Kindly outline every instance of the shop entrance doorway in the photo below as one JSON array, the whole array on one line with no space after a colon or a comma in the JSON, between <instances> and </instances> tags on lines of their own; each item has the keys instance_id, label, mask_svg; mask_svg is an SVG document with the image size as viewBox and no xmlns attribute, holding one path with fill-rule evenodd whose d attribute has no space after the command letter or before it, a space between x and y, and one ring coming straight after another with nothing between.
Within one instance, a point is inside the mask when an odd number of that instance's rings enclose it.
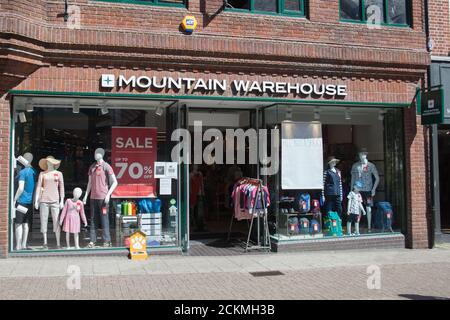
<instances>
[{"instance_id":1,"label":"shop entrance doorway","mask_svg":"<svg viewBox=\"0 0 450 320\"><path fill-rule=\"evenodd\" d=\"M231 201L231 195L235 182L243 177L257 177L257 164L249 164L249 139L245 139L245 144L239 143L236 138L232 145L226 137L228 131L240 129L245 131L249 129L257 129L257 111L253 109L196 108L192 106L189 110L189 129L192 138L191 142L193 151L191 155L192 161L189 177L190 236L191 244L198 242L218 247L228 246L231 244L226 241L233 212ZM209 139L204 134L212 130L223 137L223 159L222 163L205 164L208 154L205 149L215 138ZM248 231L248 221L233 222L231 239L246 238ZM201 164L196 163L194 157L195 149L194 145L199 140L198 136L200 129L201 124L202 141L201 145L203 154ZM234 163L226 163L226 153L231 151L234 155ZM237 155L240 151L245 153L245 163L237 163Z\"/></svg>"}]
</instances>

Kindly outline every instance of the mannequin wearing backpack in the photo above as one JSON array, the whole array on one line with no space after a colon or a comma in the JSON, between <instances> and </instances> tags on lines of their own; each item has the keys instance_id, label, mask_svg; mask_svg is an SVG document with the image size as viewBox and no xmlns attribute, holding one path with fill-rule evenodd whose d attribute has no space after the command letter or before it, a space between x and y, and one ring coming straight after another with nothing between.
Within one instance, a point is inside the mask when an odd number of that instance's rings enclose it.
<instances>
[{"instance_id":1,"label":"mannequin wearing backpack","mask_svg":"<svg viewBox=\"0 0 450 320\"><path fill-rule=\"evenodd\" d=\"M85 195L83 201L86 205L88 196L90 193L90 242L87 247L90 248L94 248L97 239L96 232L96 226L95 222L99 216L103 233L103 247L111 247L111 239L109 227L109 203L111 195L118 185L117 179L111 166L104 161L105 150L101 148L95 149L94 157L96 162L90 166L88 173L89 177Z\"/></svg>"}]
</instances>

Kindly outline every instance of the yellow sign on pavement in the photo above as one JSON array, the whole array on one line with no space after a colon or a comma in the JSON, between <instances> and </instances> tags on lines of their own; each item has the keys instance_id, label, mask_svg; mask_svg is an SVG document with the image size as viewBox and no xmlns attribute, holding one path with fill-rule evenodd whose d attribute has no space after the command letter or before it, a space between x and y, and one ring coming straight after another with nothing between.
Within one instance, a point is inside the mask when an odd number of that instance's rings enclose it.
<instances>
[{"instance_id":1,"label":"yellow sign on pavement","mask_svg":"<svg viewBox=\"0 0 450 320\"><path fill-rule=\"evenodd\" d=\"M145 260L148 258L147 249L147 243L146 234L140 231L137 231L131 235L130 238L130 256L132 260Z\"/></svg>"}]
</instances>

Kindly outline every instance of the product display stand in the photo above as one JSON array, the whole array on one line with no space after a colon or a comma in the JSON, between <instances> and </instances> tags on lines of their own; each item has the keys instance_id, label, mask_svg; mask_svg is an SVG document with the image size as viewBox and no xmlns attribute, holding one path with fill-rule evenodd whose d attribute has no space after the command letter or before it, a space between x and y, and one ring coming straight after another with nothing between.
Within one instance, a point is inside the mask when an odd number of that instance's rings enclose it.
<instances>
[{"instance_id":1,"label":"product display stand","mask_svg":"<svg viewBox=\"0 0 450 320\"><path fill-rule=\"evenodd\" d=\"M245 252L248 252L250 250L260 250L269 251L271 250L269 229L268 222L268 214L267 207L264 196L263 185L261 180L249 179L244 179L247 181L251 181L256 183L258 189L257 190L253 207L251 212L252 216L250 224L246 243L245 244ZM257 239L256 243L251 243L250 239L255 218L256 215L257 221ZM234 214L232 214L231 219L230 226L227 239L229 242L232 229L234 217ZM260 198L261 202L261 208L257 210L257 205ZM263 217L263 227L261 228L260 218Z\"/></svg>"}]
</instances>

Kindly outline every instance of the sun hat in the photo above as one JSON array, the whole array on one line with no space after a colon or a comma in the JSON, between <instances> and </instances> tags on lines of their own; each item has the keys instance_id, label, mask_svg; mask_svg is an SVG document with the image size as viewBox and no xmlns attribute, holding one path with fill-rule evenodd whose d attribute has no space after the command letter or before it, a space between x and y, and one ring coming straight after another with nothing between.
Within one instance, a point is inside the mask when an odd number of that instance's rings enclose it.
<instances>
[{"instance_id":1,"label":"sun hat","mask_svg":"<svg viewBox=\"0 0 450 320\"><path fill-rule=\"evenodd\" d=\"M363 154L364 154L368 155L368 151L367 148L361 148L358 153Z\"/></svg>"},{"instance_id":2,"label":"sun hat","mask_svg":"<svg viewBox=\"0 0 450 320\"><path fill-rule=\"evenodd\" d=\"M47 156L46 158L42 158L39 162L39 166L43 171L47 171L48 169L48 163L46 162L49 162L53 164L55 169L58 169L60 165L61 161L56 159L52 156Z\"/></svg>"},{"instance_id":3,"label":"sun hat","mask_svg":"<svg viewBox=\"0 0 450 320\"><path fill-rule=\"evenodd\" d=\"M341 161L333 156L331 156L327 158L327 164L330 164L328 163L334 162L338 163Z\"/></svg>"}]
</instances>

